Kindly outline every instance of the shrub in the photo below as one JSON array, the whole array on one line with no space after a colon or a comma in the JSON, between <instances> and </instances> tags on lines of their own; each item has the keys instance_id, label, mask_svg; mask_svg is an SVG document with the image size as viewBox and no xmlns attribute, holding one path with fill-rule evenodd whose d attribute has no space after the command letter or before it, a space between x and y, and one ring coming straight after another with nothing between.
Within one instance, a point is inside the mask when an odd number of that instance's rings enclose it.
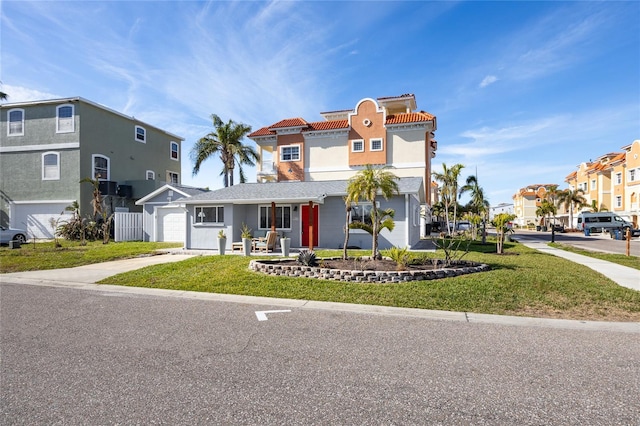
<instances>
[{"instance_id":1,"label":"shrub","mask_svg":"<svg viewBox=\"0 0 640 426\"><path fill-rule=\"evenodd\" d=\"M316 253L312 251L307 250L303 250L298 254L297 261L297 262L305 266L315 266L318 264L317 261Z\"/></svg>"},{"instance_id":2,"label":"shrub","mask_svg":"<svg viewBox=\"0 0 640 426\"><path fill-rule=\"evenodd\" d=\"M386 250L382 250L381 253L383 256L387 257L396 262L396 266L398 270L406 269L409 261L409 255L407 247L401 248L395 246Z\"/></svg>"}]
</instances>

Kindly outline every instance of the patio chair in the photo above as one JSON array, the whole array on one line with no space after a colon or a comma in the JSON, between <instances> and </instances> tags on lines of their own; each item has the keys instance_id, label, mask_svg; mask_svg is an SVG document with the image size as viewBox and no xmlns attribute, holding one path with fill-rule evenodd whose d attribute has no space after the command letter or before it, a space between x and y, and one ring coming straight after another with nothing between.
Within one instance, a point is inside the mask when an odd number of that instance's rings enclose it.
<instances>
[{"instance_id":1,"label":"patio chair","mask_svg":"<svg viewBox=\"0 0 640 426\"><path fill-rule=\"evenodd\" d=\"M277 237L277 232L268 231L265 237L258 240L254 245L256 251L268 253L271 249L271 251L275 250L275 246Z\"/></svg>"}]
</instances>

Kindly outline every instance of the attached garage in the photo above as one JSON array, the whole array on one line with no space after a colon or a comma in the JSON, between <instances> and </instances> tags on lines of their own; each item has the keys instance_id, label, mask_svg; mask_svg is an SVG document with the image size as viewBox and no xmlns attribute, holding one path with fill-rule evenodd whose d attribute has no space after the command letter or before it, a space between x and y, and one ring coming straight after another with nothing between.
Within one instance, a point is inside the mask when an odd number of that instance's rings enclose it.
<instances>
[{"instance_id":1,"label":"attached garage","mask_svg":"<svg viewBox=\"0 0 640 426\"><path fill-rule=\"evenodd\" d=\"M54 230L50 223L51 219L61 222L72 217L70 212L65 211L65 208L70 205L73 201L53 201L49 202L45 201L35 202L14 202L11 207L11 214L10 223L12 227L17 228L26 229L28 233L28 238L32 237L46 239L50 239L54 238Z\"/></svg>"},{"instance_id":2,"label":"attached garage","mask_svg":"<svg viewBox=\"0 0 640 426\"><path fill-rule=\"evenodd\" d=\"M155 241L172 242L180 242L184 243L186 231L186 214L183 208L169 207L158 207L156 210L156 226Z\"/></svg>"},{"instance_id":3,"label":"attached garage","mask_svg":"<svg viewBox=\"0 0 640 426\"><path fill-rule=\"evenodd\" d=\"M208 191L204 189L195 188L178 185L172 185L166 184L137 201L136 204L143 207L143 241L171 242L180 242L185 243L186 231L186 212L184 208L178 206L174 201L182 198L186 198Z\"/></svg>"}]
</instances>

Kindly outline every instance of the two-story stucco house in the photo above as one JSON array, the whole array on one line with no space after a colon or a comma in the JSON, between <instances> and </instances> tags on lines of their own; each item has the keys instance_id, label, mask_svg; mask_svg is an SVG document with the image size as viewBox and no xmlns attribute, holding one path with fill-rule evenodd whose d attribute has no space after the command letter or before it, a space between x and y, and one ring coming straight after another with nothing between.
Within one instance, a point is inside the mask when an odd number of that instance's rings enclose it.
<instances>
[{"instance_id":1,"label":"two-story stucco house","mask_svg":"<svg viewBox=\"0 0 640 426\"><path fill-rule=\"evenodd\" d=\"M61 212L74 201L78 201L83 217L91 213L92 186L88 184L80 184L80 180L87 177L98 179L108 211L134 209L136 200L167 183L179 184L181 177L181 137L80 97L5 104L0 105L0 222L4 225L26 228L30 235L41 238L51 238L53 231L49 223L50 218L60 218Z\"/></svg>"},{"instance_id":2,"label":"two-story stucco house","mask_svg":"<svg viewBox=\"0 0 640 426\"><path fill-rule=\"evenodd\" d=\"M240 225L245 224L262 236L269 229L291 238L291 247L315 247L340 248L344 241L345 209L344 198L349 179L368 164L376 166L390 166L399 179L400 193L387 200L379 198L379 208L392 208L395 212L393 232L383 231L380 235L380 248L413 246L420 240L421 213L428 209L432 196L431 173L431 158L435 156L437 144L434 138L436 119L431 113L417 111L415 96L408 94L403 96L373 99L369 98L359 100L354 109L321 113L323 121L312 122L299 118L284 119L248 135L256 143L261 159L257 172L258 183L241 184L180 199L187 225L185 231L185 248L210 249L215 247L217 231L224 229L228 237L227 245L240 240ZM372 206L361 200L351 211L351 220L367 221ZM363 231L351 230L350 245L371 248L371 237Z\"/></svg>"}]
</instances>

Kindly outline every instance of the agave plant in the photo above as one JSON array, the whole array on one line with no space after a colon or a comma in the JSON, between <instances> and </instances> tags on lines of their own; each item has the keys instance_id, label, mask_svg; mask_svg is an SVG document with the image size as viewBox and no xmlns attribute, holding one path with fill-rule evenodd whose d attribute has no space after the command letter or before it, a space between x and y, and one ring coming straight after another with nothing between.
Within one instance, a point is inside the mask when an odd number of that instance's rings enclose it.
<instances>
[{"instance_id":1,"label":"agave plant","mask_svg":"<svg viewBox=\"0 0 640 426\"><path fill-rule=\"evenodd\" d=\"M297 261L297 262L305 266L316 266L317 264L317 259L315 251L303 250L298 254Z\"/></svg>"}]
</instances>

